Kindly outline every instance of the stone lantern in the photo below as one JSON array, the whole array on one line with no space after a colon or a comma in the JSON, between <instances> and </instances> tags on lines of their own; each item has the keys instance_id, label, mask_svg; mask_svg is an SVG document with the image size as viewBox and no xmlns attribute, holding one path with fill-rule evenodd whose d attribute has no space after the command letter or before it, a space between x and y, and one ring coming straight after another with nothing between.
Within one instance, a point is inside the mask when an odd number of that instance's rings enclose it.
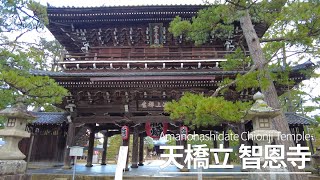
<instances>
[{"instance_id":1,"label":"stone lantern","mask_svg":"<svg viewBox=\"0 0 320 180\"><path fill-rule=\"evenodd\" d=\"M34 116L27 112L27 107L22 103L20 102L15 105L9 108L0 111L0 115L6 118L5 128L0 130L0 136L4 138L5 144L0 147L0 175L6 175L21 174L25 172L26 168L26 162L23 160L26 156L19 150L18 145L19 141L23 138L28 138L31 134L25 131L27 121L35 118Z\"/></svg>"},{"instance_id":2,"label":"stone lantern","mask_svg":"<svg viewBox=\"0 0 320 180\"><path fill-rule=\"evenodd\" d=\"M253 140L253 142L262 147L262 157L260 157L260 162L262 165L265 161L264 155L265 153L265 146L272 144L273 140L280 137L281 132L273 129L272 124L272 118L273 118L281 114L280 110L272 108L273 107L268 106L264 100L264 95L258 92L252 97L256 101L250 109L245 119L252 120L253 126L253 130L248 136L248 138ZM263 173L249 174L248 178L249 180L266 179L291 179L287 173L280 174L288 171L284 168L277 168L271 169L268 167L261 169L255 169L252 171L259 172L282 172L279 174L265 174Z\"/></svg>"},{"instance_id":3,"label":"stone lantern","mask_svg":"<svg viewBox=\"0 0 320 180\"><path fill-rule=\"evenodd\" d=\"M273 140L274 139L279 137L281 132L273 129L272 126L272 119L277 116L281 114L280 110L272 108L273 107L268 106L266 102L262 99L264 99L264 95L262 93L258 92L252 97L256 101L250 109L246 117L247 120L252 120L253 127L253 131L249 134L249 139L252 139L254 143L255 143L259 146L263 147L264 150L264 146L267 145L271 144ZM264 158L262 157L261 161L264 161Z\"/></svg>"}]
</instances>

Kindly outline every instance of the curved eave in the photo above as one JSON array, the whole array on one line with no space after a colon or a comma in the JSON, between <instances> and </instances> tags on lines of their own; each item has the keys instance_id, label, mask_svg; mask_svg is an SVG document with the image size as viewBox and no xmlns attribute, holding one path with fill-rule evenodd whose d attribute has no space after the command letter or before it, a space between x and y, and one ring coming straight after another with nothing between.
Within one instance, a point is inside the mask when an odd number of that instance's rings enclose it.
<instances>
[{"instance_id":1,"label":"curved eave","mask_svg":"<svg viewBox=\"0 0 320 180\"><path fill-rule=\"evenodd\" d=\"M150 77L150 79L155 79L152 77L179 77L183 76L190 77L195 77L199 76L200 78L204 76L214 76L231 75L235 75L239 73L242 74L246 73L246 71L217 71L185 72L90 72L76 73L60 72L56 72L42 71L34 70L30 72L30 73L34 75L44 76L48 76L57 80L60 79L68 79L77 78L77 80L83 79L102 78L131 78L138 77L136 78L143 77Z\"/></svg>"}]
</instances>

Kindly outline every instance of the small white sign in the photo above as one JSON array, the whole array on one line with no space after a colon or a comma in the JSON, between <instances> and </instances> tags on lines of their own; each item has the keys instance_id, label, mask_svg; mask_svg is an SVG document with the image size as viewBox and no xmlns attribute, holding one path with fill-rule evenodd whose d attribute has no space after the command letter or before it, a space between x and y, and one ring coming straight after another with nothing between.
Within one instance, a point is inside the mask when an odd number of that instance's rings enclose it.
<instances>
[{"instance_id":1,"label":"small white sign","mask_svg":"<svg viewBox=\"0 0 320 180\"><path fill-rule=\"evenodd\" d=\"M120 146L118 157L117 165L115 175L115 180L122 180L123 172L126 167L127 156L128 152L128 146Z\"/></svg>"},{"instance_id":2,"label":"small white sign","mask_svg":"<svg viewBox=\"0 0 320 180\"><path fill-rule=\"evenodd\" d=\"M72 146L74 147L70 147L70 155L68 156L81 156L79 157L83 156L83 147L77 146Z\"/></svg>"}]
</instances>

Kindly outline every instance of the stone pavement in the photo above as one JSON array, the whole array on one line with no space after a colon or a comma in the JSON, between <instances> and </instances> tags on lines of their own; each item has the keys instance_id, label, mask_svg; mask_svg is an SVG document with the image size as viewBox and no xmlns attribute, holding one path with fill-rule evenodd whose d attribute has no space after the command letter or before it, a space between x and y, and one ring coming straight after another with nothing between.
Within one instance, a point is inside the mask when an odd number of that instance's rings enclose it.
<instances>
[{"instance_id":1,"label":"stone pavement","mask_svg":"<svg viewBox=\"0 0 320 180\"><path fill-rule=\"evenodd\" d=\"M173 177L190 176L197 177L197 174L182 174L176 166L171 165L163 169L160 168L160 165L164 164L164 160L154 160L150 162L145 162L145 166L139 166L139 168L130 168L130 171L124 173L124 177ZM114 176L116 167L116 165L114 164L103 166L97 164L92 167L85 167L85 164L77 164L76 169L76 174L80 175L97 176ZM72 175L73 169L67 170L59 168L45 168L43 169L38 169L28 170L27 173L32 175L33 174L51 174L68 175ZM222 175L220 174L216 174L212 175L204 174L203 176L240 176L238 175L233 175L232 171L233 172L240 172L240 166L236 166L232 169L211 169L203 170L203 172L226 172ZM189 172L196 172L198 171L193 169ZM169 174L165 174L162 172L172 172Z\"/></svg>"}]
</instances>

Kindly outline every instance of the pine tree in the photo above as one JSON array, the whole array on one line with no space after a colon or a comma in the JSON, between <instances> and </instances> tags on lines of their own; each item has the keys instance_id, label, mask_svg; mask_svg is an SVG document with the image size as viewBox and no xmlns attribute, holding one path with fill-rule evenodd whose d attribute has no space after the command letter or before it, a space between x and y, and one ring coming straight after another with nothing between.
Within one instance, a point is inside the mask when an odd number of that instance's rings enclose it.
<instances>
[{"instance_id":1,"label":"pine tree","mask_svg":"<svg viewBox=\"0 0 320 180\"><path fill-rule=\"evenodd\" d=\"M211 101L232 85L236 85L238 90L242 90L250 87L259 87L265 95L266 102L272 107L277 109L281 108L274 82L276 76L271 72L270 67L274 68L287 63L284 56L278 58L278 62L274 63L272 60L288 49L296 51L290 55L295 55L297 60L303 60L306 54L310 57L319 57L319 51L320 29L320 4L317 0L305 1L294 1L276 0L270 1L226 0L226 4L213 5L203 10L199 11L198 15L190 21L184 21L178 16L171 22L169 31L178 36L182 34L195 42L196 46L207 42L210 36L224 40L234 34L234 23L240 23L243 36L246 41L240 41L236 44L243 52L248 48L250 53L250 57L236 55L237 58L227 57L228 61L223 68L233 68L238 66L242 63L253 62L253 64L245 75L238 75L235 80L226 79L215 92L207 101ZM205 118L206 123L200 121L201 116L197 113L199 108L204 101L202 99L193 101L192 96L186 99L182 98L179 102L173 102L166 105L167 112L171 113L171 117L175 119L192 119L192 122L207 124L219 122L215 120L215 116L224 117L220 120L229 121L232 119L226 115L219 115L215 109L219 105L211 104L204 104L209 108L201 112L202 116L208 115L209 118ZM290 134L288 124L283 113L272 121L274 128L285 134ZM258 23L262 23L270 28L263 37L259 38L253 26ZM286 149L294 145L292 141L278 141L277 144L285 145ZM282 73L283 78L289 79L288 74ZM291 176L296 179L302 179L303 176ZM239 49L234 53L239 55ZM242 61L238 61L241 56ZM286 81L282 80L287 83L293 83ZM192 101L191 105L187 102ZM240 105L242 108L246 106ZM293 168L289 170L295 171ZM238 121L242 118L237 118Z\"/></svg>"},{"instance_id":2,"label":"pine tree","mask_svg":"<svg viewBox=\"0 0 320 180\"><path fill-rule=\"evenodd\" d=\"M29 73L31 69L56 69L56 67L50 68L47 67L49 58L57 58L54 56L50 56L54 53L52 49L60 45L52 46L56 42L53 42L42 40L37 43L31 42L24 42L22 37L27 35L31 32L36 33L36 31L42 29L48 21L46 13L46 8L36 2L28 0L4 0L0 2L0 86L0 109L10 106L15 103L18 97L23 97L25 104L35 107L48 107L61 102L63 97L68 94L67 90L57 84L54 80L46 77L35 76Z\"/></svg>"}]
</instances>

